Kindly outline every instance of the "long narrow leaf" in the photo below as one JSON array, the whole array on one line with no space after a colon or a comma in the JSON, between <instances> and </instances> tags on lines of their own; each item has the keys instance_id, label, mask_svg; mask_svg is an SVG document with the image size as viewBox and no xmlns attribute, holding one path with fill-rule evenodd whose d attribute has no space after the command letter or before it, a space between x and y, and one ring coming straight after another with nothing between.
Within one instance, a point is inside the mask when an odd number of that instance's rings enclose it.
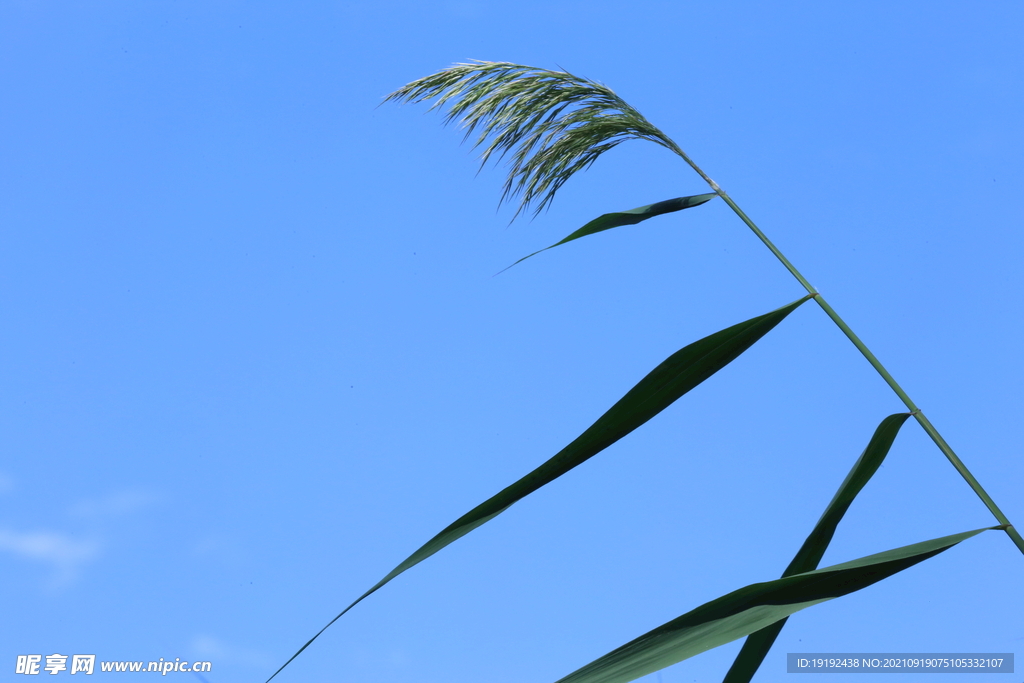
<instances>
[{"instance_id":1,"label":"long narrow leaf","mask_svg":"<svg viewBox=\"0 0 1024 683\"><path fill-rule=\"evenodd\" d=\"M783 574L783 578L816 569L830 542L840 521L855 498L875 473L885 458L901 427L911 414L900 413L886 417L876 429L867 447L856 462L823 514ZM787 621L782 619L750 635L747 639L722 683L749 683Z\"/></svg>"},{"instance_id":2,"label":"long narrow leaf","mask_svg":"<svg viewBox=\"0 0 1024 683\"><path fill-rule=\"evenodd\" d=\"M617 227L636 224L653 217L701 205L718 196L715 192L699 195L676 198L622 212L616 212L604 214L586 224L560 241L545 248L532 253L522 258L499 272L506 270L539 253L582 237Z\"/></svg>"},{"instance_id":3,"label":"long narrow leaf","mask_svg":"<svg viewBox=\"0 0 1024 683\"><path fill-rule=\"evenodd\" d=\"M1003 527L990 527L935 539L865 557L849 562L768 582L750 585L709 602L630 642L561 679L556 683L625 683L759 630L802 609L860 590L940 553L962 541L987 530Z\"/></svg>"},{"instance_id":4,"label":"long narrow leaf","mask_svg":"<svg viewBox=\"0 0 1024 683\"><path fill-rule=\"evenodd\" d=\"M402 573L501 513L516 502L579 465L639 427L736 358L812 296L809 295L780 308L715 333L689 345L675 353L654 369L583 433L545 463L458 519L435 536L341 612L300 648L268 681L274 677L332 624L354 606Z\"/></svg>"}]
</instances>

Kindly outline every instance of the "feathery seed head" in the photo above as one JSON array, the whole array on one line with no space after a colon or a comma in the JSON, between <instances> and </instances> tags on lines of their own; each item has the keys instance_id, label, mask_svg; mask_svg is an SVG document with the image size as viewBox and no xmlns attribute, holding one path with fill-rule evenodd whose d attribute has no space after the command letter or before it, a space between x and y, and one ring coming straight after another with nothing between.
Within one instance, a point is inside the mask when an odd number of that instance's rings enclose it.
<instances>
[{"instance_id":1,"label":"feathery seed head","mask_svg":"<svg viewBox=\"0 0 1024 683\"><path fill-rule=\"evenodd\" d=\"M434 99L431 110L447 106L445 124L457 121L466 131L466 140L478 132L473 147L482 147L481 166L494 156L498 160L510 154L508 176L504 185L501 202L519 195L520 201L516 216L533 203L535 215L549 206L557 191L573 174L590 166L603 153L628 139L646 139L681 153L676 144L606 86L566 72L545 70L513 63L476 61L456 65L410 83L387 96L384 101L417 102Z\"/></svg>"}]
</instances>

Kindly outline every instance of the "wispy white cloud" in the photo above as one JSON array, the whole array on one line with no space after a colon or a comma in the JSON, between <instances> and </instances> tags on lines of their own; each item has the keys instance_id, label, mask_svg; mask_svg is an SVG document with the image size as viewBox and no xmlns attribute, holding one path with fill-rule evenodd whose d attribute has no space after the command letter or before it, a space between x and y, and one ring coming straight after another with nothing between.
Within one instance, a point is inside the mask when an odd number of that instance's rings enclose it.
<instances>
[{"instance_id":1,"label":"wispy white cloud","mask_svg":"<svg viewBox=\"0 0 1024 683\"><path fill-rule=\"evenodd\" d=\"M84 526L84 533L72 534L53 529L29 531L18 531L10 526L0 527L0 554L8 554L18 559L49 565L54 571L45 586L50 589L62 588L76 579L85 565L97 559L109 544L104 539L123 524L124 518L133 514L159 500L159 495L140 489L126 489L109 495L80 501L69 509L69 516L78 520L74 526ZM14 486L9 477L0 471L0 494Z\"/></svg>"},{"instance_id":2,"label":"wispy white cloud","mask_svg":"<svg viewBox=\"0 0 1024 683\"><path fill-rule=\"evenodd\" d=\"M105 497L80 501L71 508L71 514L75 516L95 518L102 517L117 517L135 512L157 501L159 497L151 493L137 489L133 489L111 494Z\"/></svg>"},{"instance_id":3,"label":"wispy white cloud","mask_svg":"<svg viewBox=\"0 0 1024 683\"><path fill-rule=\"evenodd\" d=\"M199 661L212 661L215 667L220 663L227 663L267 669L273 663L270 657L263 653L255 650L226 645L222 640L208 635L198 635L191 640L191 648L194 654L193 658Z\"/></svg>"},{"instance_id":4,"label":"wispy white cloud","mask_svg":"<svg viewBox=\"0 0 1024 683\"><path fill-rule=\"evenodd\" d=\"M43 562L50 565L55 571L52 581L52 587L63 585L75 579L82 565L93 560L99 555L100 545L97 541L76 539L68 535L50 531L18 532L7 529L0 529L0 551L5 551L19 558Z\"/></svg>"}]
</instances>

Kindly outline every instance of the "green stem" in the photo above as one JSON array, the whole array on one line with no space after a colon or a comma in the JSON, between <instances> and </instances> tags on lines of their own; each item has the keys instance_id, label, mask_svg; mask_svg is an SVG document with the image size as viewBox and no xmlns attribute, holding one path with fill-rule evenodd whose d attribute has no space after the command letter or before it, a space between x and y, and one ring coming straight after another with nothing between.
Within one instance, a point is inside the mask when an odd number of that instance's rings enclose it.
<instances>
[{"instance_id":1,"label":"green stem","mask_svg":"<svg viewBox=\"0 0 1024 683\"><path fill-rule=\"evenodd\" d=\"M823 297L729 196L680 149L674 149L710 186L754 233L813 297L817 303L850 340L909 409L924 430L998 521L1020 551L1024 554L1024 539L928 419L875 356Z\"/></svg>"}]
</instances>

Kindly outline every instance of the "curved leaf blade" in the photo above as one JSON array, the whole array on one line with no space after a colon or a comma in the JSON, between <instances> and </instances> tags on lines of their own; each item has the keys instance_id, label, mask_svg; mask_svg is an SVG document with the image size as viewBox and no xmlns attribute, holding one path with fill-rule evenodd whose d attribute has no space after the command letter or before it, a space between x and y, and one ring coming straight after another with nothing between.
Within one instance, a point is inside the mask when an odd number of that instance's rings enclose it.
<instances>
[{"instance_id":1,"label":"curved leaf blade","mask_svg":"<svg viewBox=\"0 0 1024 683\"><path fill-rule=\"evenodd\" d=\"M783 578L816 569L834 535L836 528L855 498L881 465L902 426L912 414L900 413L885 417L875 431L868 445L854 465L823 514L783 574ZM757 671L786 622L784 618L749 636L725 677L722 683L748 683Z\"/></svg>"},{"instance_id":2,"label":"curved leaf blade","mask_svg":"<svg viewBox=\"0 0 1024 683\"><path fill-rule=\"evenodd\" d=\"M653 217L701 205L717 197L717 193L709 193L694 196L680 197L663 201L622 212L615 212L604 214L586 224L558 242L528 255L518 260L498 273L499 274L535 255L579 238L617 227L636 224Z\"/></svg>"},{"instance_id":3,"label":"curved leaf blade","mask_svg":"<svg viewBox=\"0 0 1024 683\"><path fill-rule=\"evenodd\" d=\"M813 295L808 295L783 307L712 334L677 351L647 375L583 433L542 465L465 514L436 535L341 612L310 639L269 678L269 682L329 627L354 606L399 575L498 515L516 502L584 462L639 427L743 353Z\"/></svg>"},{"instance_id":4,"label":"curved leaf blade","mask_svg":"<svg viewBox=\"0 0 1024 683\"><path fill-rule=\"evenodd\" d=\"M934 556L981 532L1002 527L989 527L935 539L887 551L845 563L768 582L753 584L711 601L657 628L568 675L555 683L625 683L759 630L802 609L860 590Z\"/></svg>"},{"instance_id":5,"label":"curved leaf blade","mask_svg":"<svg viewBox=\"0 0 1024 683\"><path fill-rule=\"evenodd\" d=\"M805 542L783 574L783 577L814 570L826 551L838 525L853 501L879 468L887 455L901 427L912 413L897 413L884 418L875 431L867 446L850 471Z\"/></svg>"}]
</instances>

